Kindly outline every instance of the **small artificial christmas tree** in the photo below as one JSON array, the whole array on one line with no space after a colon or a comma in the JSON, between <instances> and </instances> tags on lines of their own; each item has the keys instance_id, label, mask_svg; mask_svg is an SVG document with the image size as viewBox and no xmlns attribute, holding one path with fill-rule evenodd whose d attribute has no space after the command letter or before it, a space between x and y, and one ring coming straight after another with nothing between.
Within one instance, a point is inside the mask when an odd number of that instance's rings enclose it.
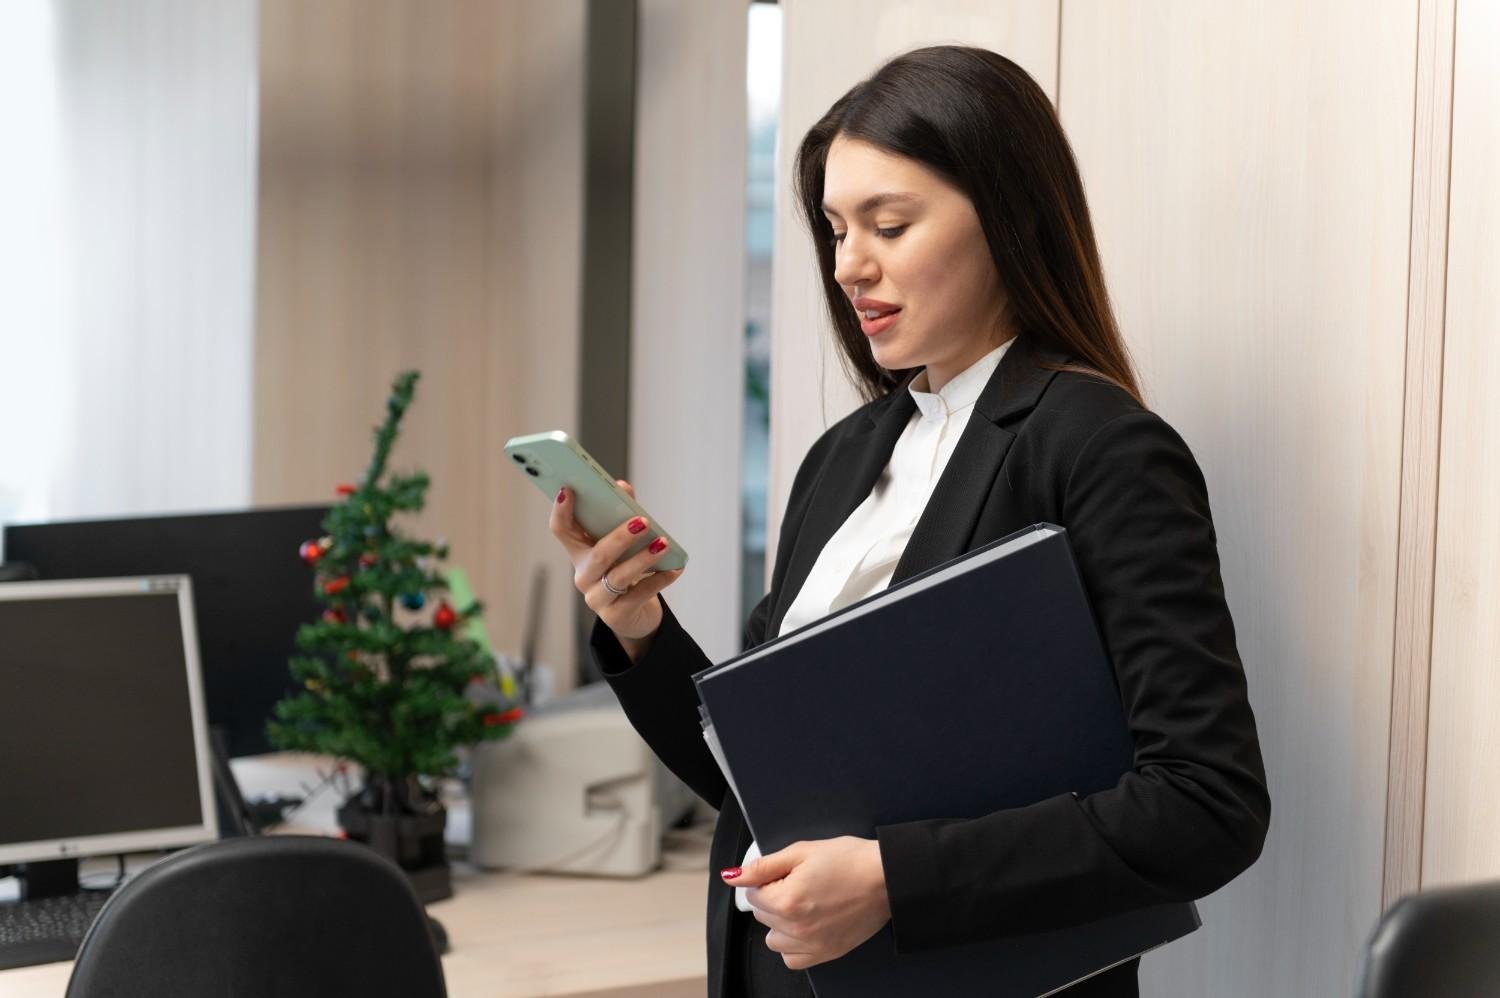
<instances>
[{"instance_id":1,"label":"small artificial christmas tree","mask_svg":"<svg viewBox=\"0 0 1500 998\"><path fill-rule=\"evenodd\" d=\"M268 733L278 747L335 755L364 767L364 787L338 813L350 837L366 841L409 868L443 863L441 831L444 815L434 790L420 779L447 776L457 768L456 748L508 735L522 716L519 708L469 695L471 684L497 676L494 659L464 633L462 625L482 612L479 604L457 610L445 600L446 582L436 565L447 558L447 545L408 538L392 521L396 516L422 511L429 480L425 473L387 474L387 460L420 375L410 371L396 378L369 466L359 484L337 486L343 501L332 508L323 523L326 536L303 543L299 554L314 571L317 596L327 606L320 621L300 627L291 670L306 690L279 703ZM396 842L393 838L415 830L426 839L419 845ZM376 828L383 818L390 834Z\"/></svg>"}]
</instances>

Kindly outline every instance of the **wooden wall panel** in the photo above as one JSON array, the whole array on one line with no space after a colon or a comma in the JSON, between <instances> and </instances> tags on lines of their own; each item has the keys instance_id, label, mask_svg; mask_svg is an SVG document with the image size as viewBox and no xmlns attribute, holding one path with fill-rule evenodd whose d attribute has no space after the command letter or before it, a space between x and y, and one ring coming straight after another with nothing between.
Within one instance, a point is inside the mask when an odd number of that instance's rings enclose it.
<instances>
[{"instance_id":1,"label":"wooden wall panel","mask_svg":"<svg viewBox=\"0 0 1500 998\"><path fill-rule=\"evenodd\" d=\"M565 560L545 527L549 504L508 467L499 448L513 434L576 424L584 15L583 2L507 4L483 0L338 0L317 4L264 0L261 4L261 121L254 469L257 502L324 500L363 469L390 380L402 368L419 367L424 376L393 462L430 471L434 481L421 529L450 539L454 564L464 567L490 607L489 624L500 649L518 650L531 568L542 563L553 570L540 658L557 666L560 687L573 683L572 586Z\"/></svg>"},{"instance_id":2,"label":"wooden wall panel","mask_svg":"<svg viewBox=\"0 0 1500 998\"><path fill-rule=\"evenodd\" d=\"M1500 654L1500 403L1500 241L1500 67L1493 57L1500 40L1500 8L1483 0L1459 0L1456 13L1446 324L1444 343L1437 548L1432 630L1430 709L1422 886L1500 877Z\"/></svg>"},{"instance_id":3,"label":"wooden wall panel","mask_svg":"<svg viewBox=\"0 0 1500 998\"><path fill-rule=\"evenodd\" d=\"M1117 311L1155 408L1184 435L1204 469L1213 503L1225 581L1260 729L1274 807L1266 853L1250 872L1203 903L1204 930L1143 961L1143 992L1234 996L1350 994L1360 949L1380 913L1401 460L1417 1L1319 4L1123 4L1069 0L1061 27L1061 114L1081 163Z\"/></svg>"},{"instance_id":4,"label":"wooden wall panel","mask_svg":"<svg viewBox=\"0 0 1500 998\"><path fill-rule=\"evenodd\" d=\"M838 97L895 54L929 44L952 43L979 45L1002 53L1027 69L1051 96L1057 73L1057 0L1025 0L998 5L980 0L785 0L781 134L778 138L772 308L771 423L766 578L770 576L780 524L793 477L811 443L828 427L857 406L856 394L842 373L823 301L810 236L790 200L792 161L804 135Z\"/></svg>"},{"instance_id":5,"label":"wooden wall panel","mask_svg":"<svg viewBox=\"0 0 1500 998\"><path fill-rule=\"evenodd\" d=\"M1454 37L1454 0L1420 0L1413 154L1410 275L1407 303L1407 357L1389 765L1382 901L1384 908L1420 887L1430 678L1445 294Z\"/></svg>"}]
</instances>

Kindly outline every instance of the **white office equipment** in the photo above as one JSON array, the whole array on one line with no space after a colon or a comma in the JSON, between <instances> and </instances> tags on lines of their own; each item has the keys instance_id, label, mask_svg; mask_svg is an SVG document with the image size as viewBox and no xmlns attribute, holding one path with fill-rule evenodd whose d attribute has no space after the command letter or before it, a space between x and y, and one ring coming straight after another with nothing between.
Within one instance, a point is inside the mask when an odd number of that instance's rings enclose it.
<instances>
[{"instance_id":1,"label":"white office equipment","mask_svg":"<svg viewBox=\"0 0 1500 998\"><path fill-rule=\"evenodd\" d=\"M597 684L538 708L508 738L475 747L471 791L471 861L480 867L625 877L640 876L660 865L662 829L692 808L691 792L669 775L630 724L606 684Z\"/></svg>"}]
</instances>

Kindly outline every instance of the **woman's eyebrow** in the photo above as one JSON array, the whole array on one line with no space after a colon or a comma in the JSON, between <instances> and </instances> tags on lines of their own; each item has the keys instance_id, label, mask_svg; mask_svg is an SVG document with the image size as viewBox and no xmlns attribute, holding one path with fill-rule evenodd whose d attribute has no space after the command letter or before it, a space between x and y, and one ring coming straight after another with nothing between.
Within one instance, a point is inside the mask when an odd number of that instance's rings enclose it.
<instances>
[{"instance_id":1,"label":"woman's eyebrow","mask_svg":"<svg viewBox=\"0 0 1500 998\"><path fill-rule=\"evenodd\" d=\"M858 204L855 210L855 214L865 214L885 204L896 202L911 202L921 200L918 195L908 192L883 192L866 198ZM825 213L841 217L828 203L824 202L821 208Z\"/></svg>"}]
</instances>

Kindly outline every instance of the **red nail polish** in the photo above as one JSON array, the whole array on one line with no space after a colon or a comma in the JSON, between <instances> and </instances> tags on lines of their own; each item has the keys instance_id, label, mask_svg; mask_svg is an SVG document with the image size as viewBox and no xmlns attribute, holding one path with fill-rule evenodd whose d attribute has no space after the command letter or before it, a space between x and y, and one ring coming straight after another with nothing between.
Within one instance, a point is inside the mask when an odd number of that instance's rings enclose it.
<instances>
[{"instance_id":1,"label":"red nail polish","mask_svg":"<svg viewBox=\"0 0 1500 998\"><path fill-rule=\"evenodd\" d=\"M656 554L662 552L667 546L667 542L664 538L658 537L652 541L649 547L650 553Z\"/></svg>"},{"instance_id":2,"label":"red nail polish","mask_svg":"<svg viewBox=\"0 0 1500 998\"><path fill-rule=\"evenodd\" d=\"M642 518L636 517L629 522L628 529L631 534L638 534L646 529L646 523Z\"/></svg>"},{"instance_id":3,"label":"red nail polish","mask_svg":"<svg viewBox=\"0 0 1500 998\"><path fill-rule=\"evenodd\" d=\"M558 503L562 503L566 497L566 489L560 489L557 495L556 500Z\"/></svg>"},{"instance_id":4,"label":"red nail polish","mask_svg":"<svg viewBox=\"0 0 1500 998\"><path fill-rule=\"evenodd\" d=\"M728 880L734 879L738 877L743 873L741 867L732 867L721 870L721 878Z\"/></svg>"}]
</instances>

